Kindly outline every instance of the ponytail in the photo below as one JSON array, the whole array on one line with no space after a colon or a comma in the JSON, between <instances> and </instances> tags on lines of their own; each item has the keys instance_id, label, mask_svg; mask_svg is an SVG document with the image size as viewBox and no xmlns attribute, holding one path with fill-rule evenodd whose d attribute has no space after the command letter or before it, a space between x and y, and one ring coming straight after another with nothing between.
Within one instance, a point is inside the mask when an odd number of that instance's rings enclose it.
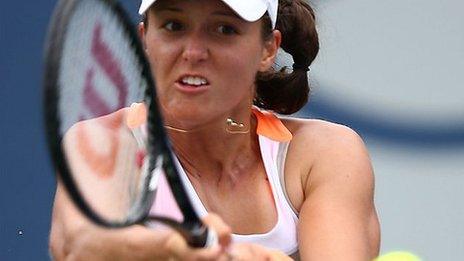
<instances>
[{"instance_id":1,"label":"ponytail","mask_svg":"<svg viewBox=\"0 0 464 261\"><path fill-rule=\"evenodd\" d=\"M296 112L302 108L308 101L310 90L308 78L309 67L317 55L319 48L318 34L316 30L314 10L303 0L279 0L279 5L276 28L282 35L282 39L281 48L292 56L294 61L291 72L287 72L285 67L278 71L259 72L256 78L256 84L257 88L254 102L256 106L283 114L291 114ZM265 40L269 38L272 34L269 17L265 16L263 23L263 35Z\"/></svg>"}]
</instances>

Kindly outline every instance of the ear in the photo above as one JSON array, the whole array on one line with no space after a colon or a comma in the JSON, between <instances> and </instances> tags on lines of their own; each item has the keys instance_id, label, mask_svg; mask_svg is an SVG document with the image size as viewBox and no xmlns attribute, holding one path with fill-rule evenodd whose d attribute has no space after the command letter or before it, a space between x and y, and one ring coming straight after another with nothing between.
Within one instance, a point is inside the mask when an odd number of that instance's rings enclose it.
<instances>
[{"instance_id":1,"label":"ear","mask_svg":"<svg viewBox=\"0 0 464 261\"><path fill-rule=\"evenodd\" d=\"M138 25L138 33L144 49L146 52L146 42L145 38L146 40L145 33L145 26L143 22L140 22Z\"/></svg>"},{"instance_id":2,"label":"ear","mask_svg":"<svg viewBox=\"0 0 464 261\"><path fill-rule=\"evenodd\" d=\"M261 61L259 70L260 72L264 72L270 69L273 64L279 48L281 43L281 32L278 30L273 30L271 39L265 41L264 45L263 54Z\"/></svg>"}]
</instances>

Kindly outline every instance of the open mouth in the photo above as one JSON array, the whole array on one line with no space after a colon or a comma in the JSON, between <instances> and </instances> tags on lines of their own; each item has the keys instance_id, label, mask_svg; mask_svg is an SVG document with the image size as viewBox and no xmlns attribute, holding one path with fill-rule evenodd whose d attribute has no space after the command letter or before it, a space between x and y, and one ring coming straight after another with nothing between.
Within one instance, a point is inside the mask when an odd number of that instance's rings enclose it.
<instances>
[{"instance_id":1,"label":"open mouth","mask_svg":"<svg viewBox=\"0 0 464 261\"><path fill-rule=\"evenodd\" d=\"M191 87L199 87L204 86L209 84L208 80L207 79L200 76L182 76L178 82L183 85L185 85Z\"/></svg>"}]
</instances>

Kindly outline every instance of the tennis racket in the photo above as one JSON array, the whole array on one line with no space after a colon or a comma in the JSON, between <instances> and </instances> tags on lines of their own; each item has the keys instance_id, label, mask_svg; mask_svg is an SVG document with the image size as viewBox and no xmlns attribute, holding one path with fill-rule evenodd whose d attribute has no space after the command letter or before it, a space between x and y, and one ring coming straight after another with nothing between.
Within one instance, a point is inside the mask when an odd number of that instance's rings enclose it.
<instances>
[{"instance_id":1,"label":"tennis racket","mask_svg":"<svg viewBox=\"0 0 464 261\"><path fill-rule=\"evenodd\" d=\"M181 233L192 247L204 247L215 243L215 233L207 229L194 210L185 190L166 134L156 98L154 81L140 41L135 30L123 8L114 0L59 0L50 25L45 50L44 101L45 124L49 147L56 171L72 199L81 211L95 223L108 227L123 227L139 223L158 222L168 225ZM149 214L161 179L166 180L181 212L181 219Z\"/></svg>"}]
</instances>

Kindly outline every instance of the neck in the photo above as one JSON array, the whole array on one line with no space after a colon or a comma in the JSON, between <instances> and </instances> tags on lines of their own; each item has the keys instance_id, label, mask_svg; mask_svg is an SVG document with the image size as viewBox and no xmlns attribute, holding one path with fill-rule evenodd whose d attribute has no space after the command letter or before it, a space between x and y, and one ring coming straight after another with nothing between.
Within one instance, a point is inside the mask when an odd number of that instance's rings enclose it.
<instances>
[{"instance_id":1,"label":"neck","mask_svg":"<svg viewBox=\"0 0 464 261\"><path fill-rule=\"evenodd\" d=\"M181 131L174 129L168 129L168 133L171 139L174 150L184 168L190 177L197 179L219 182L225 178L229 180L234 184L237 183L241 175L245 175L256 166L260 156L259 145L256 132L256 119L252 116L248 114L246 122L236 122L244 125L241 132L235 125L232 132L226 118L222 121L210 124L199 129L190 131ZM239 117L243 119L246 117Z\"/></svg>"}]
</instances>

